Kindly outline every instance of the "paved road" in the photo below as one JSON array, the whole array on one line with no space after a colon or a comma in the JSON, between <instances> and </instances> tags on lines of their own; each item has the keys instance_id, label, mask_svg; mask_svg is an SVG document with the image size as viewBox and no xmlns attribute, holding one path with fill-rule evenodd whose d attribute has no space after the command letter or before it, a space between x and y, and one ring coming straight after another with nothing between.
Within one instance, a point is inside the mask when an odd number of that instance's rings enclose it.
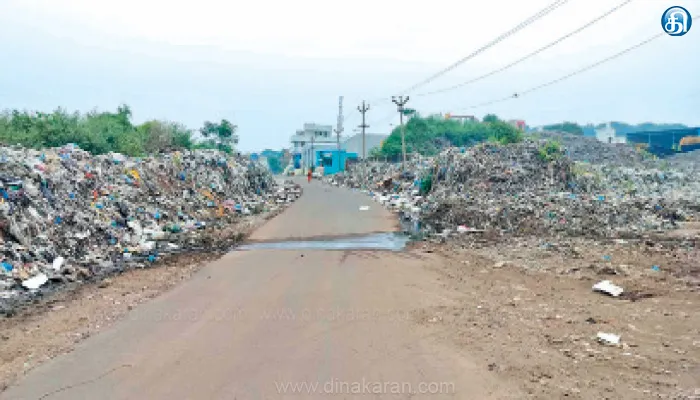
<instances>
[{"instance_id":1,"label":"paved road","mask_svg":"<svg viewBox=\"0 0 700 400\"><path fill-rule=\"evenodd\" d=\"M414 310L448 301L436 277L423 266L426 261L410 254L372 251L265 251L233 252L202 269L194 278L156 299L133 310L124 320L79 344L75 351L42 365L1 395L0 399L266 399L289 398L439 398L475 399L506 398L508 391L481 365L473 365L466 357L430 339L415 321ZM369 204L364 195L311 183L300 201L252 235L253 241L390 231L396 226L390 214L373 204L370 211L359 211L359 206ZM411 397L409 391L424 393Z\"/></svg>"}]
</instances>

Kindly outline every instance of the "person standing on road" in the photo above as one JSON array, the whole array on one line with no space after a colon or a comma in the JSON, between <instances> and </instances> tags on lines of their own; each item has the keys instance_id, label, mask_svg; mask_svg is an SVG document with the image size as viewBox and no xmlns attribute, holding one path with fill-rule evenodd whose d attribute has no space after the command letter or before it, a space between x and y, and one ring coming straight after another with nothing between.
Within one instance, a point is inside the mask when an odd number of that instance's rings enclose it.
<instances>
[{"instance_id":1,"label":"person standing on road","mask_svg":"<svg viewBox=\"0 0 700 400\"><path fill-rule=\"evenodd\" d=\"M309 168L307 175L308 182L310 183L312 179L312 170L313 169Z\"/></svg>"}]
</instances>

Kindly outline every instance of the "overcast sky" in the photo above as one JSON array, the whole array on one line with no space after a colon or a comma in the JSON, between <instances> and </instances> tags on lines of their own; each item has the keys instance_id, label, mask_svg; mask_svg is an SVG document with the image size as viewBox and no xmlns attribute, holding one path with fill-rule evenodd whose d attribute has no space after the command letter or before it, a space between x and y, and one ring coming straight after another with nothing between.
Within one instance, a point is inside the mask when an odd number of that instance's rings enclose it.
<instances>
[{"instance_id":1,"label":"overcast sky","mask_svg":"<svg viewBox=\"0 0 700 400\"><path fill-rule=\"evenodd\" d=\"M361 99L372 100L368 120L371 132L387 132L398 119L389 98L464 57L550 4L554 0L428 0L355 0L349 3L323 0L269 1L215 0L180 1L147 0L0 0L0 107L50 111L59 105L71 110L114 109L122 102L131 105L137 123L154 118L178 121L197 129L204 120L230 119L239 126L242 150L288 147L288 137L305 122L335 124L339 94L345 96L346 135L360 123L356 107ZM619 120L635 123L649 121L700 124L700 0L635 0L598 24L507 71L453 91L431 96L412 96L409 105L421 112L457 112L481 116L491 111L504 118L521 118L531 125L570 120L581 123ZM496 69L548 43L606 12L623 0L572 0L484 53L410 94L416 94L453 85ZM682 5L699 18L685 37L664 36L616 60L535 93L487 107L470 107L548 82L611 55L661 32L661 13L672 5Z\"/></svg>"}]
</instances>

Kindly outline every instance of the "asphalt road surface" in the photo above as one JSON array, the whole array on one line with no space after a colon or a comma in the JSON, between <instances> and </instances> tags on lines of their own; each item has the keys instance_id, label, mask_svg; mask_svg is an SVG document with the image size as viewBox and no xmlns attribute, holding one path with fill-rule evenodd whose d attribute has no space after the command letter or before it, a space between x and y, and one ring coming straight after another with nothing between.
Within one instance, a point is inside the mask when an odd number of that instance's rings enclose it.
<instances>
[{"instance_id":1,"label":"asphalt road surface","mask_svg":"<svg viewBox=\"0 0 700 400\"><path fill-rule=\"evenodd\" d=\"M474 365L468 357L432 339L415 320L415 311L444 301L443 287L421 257L406 252L368 251L251 250L233 252L200 270L193 278L161 296L132 310L122 321L79 344L74 351L43 364L0 395L0 399L196 399L419 398L494 399L508 398L513 393L489 373L484 365ZM394 217L360 193L304 182L305 193L297 203L253 234L251 241L299 239L393 231L396 226ZM359 211L363 205L370 205L370 211Z\"/></svg>"}]
</instances>

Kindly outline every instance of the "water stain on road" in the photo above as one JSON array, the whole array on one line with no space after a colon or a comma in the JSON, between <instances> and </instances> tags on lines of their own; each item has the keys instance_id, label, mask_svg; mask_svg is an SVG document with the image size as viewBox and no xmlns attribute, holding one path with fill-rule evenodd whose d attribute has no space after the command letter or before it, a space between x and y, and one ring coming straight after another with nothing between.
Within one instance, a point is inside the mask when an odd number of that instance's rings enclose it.
<instances>
[{"instance_id":1,"label":"water stain on road","mask_svg":"<svg viewBox=\"0 0 700 400\"><path fill-rule=\"evenodd\" d=\"M312 240L283 241L273 242L262 242L245 244L238 247L237 250L328 250L379 250L400 251L405 248L410 238L406 235L399 233L376 233L359 236Z\"/></svg>"}]
</instances>

